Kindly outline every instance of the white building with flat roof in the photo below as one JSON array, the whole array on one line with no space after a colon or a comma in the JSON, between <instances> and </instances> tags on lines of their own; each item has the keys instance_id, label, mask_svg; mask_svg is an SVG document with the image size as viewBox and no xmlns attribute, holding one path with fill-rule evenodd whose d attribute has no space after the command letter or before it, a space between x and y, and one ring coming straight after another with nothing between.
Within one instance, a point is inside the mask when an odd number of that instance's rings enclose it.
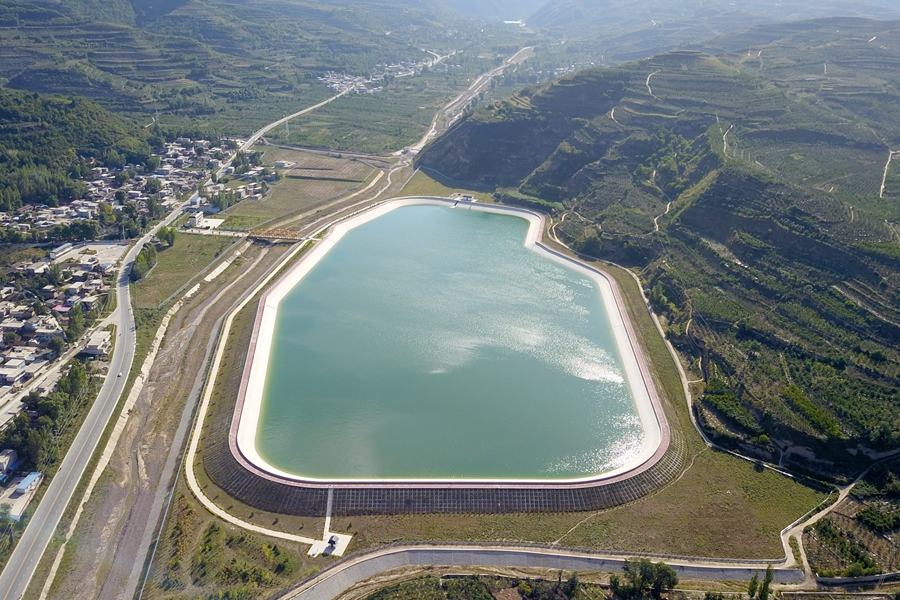
<instances>
[{"instance_id":1,"label":"white building with flat roof","mask_svg":"<svg viewBox=\"0 0 900 600\"><path fill-rule=\"evenodd\" d=\"M82 353L94 356L100 356L108 353L111 347L111 335L109 331L103 330L92 333Z\"/></svg>"},{"instance_id":2,"label":"white building with flat roof","mask_svg":"<svg viewBox=\"0 0 900 600\"><path fill-rule=\"evenodd\" d=\"M202 227L204 220L204 214L201 210L191 214L189 218L189 225L192 227Z\"/></svg>"}]
</instances>

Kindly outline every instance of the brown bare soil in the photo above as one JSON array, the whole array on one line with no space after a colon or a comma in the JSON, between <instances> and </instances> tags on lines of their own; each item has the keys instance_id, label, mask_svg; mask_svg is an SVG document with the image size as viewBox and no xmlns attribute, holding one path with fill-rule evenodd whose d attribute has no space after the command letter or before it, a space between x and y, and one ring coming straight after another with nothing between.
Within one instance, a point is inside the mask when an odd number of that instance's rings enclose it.
<instances>
[{"instance_id":1,"label":"brown bare soil","mask_svg":"<svg viewBox=\"0 0 900 600\"><path fill-rule=\"evenodd\" d=\"M157 517L150 512L157 490L169 488L170 481L160 482L164 465L185 405L204 357L205 349L216 321L247 287L236 285L220 295L218 291L230 282L246 279L251 282L283 253L285 246L268 247L256 244L246 252L242 264L232 266L215 281L220 285L207 285L174 317L150 376L133 410L119 444L119 450L112 459L70 544L50 596L54 598L120 598L134 567L142 562L145 548L140 547L147 523Z\"/></svg>"}]
</instances>

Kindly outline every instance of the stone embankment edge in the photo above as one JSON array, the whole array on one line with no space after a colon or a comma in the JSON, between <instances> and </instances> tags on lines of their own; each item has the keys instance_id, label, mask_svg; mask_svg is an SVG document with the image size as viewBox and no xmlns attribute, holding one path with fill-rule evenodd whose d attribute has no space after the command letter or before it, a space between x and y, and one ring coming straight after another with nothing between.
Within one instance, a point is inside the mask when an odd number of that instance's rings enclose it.
<instances>
[{"instance_id":1,"label":"stone embankment edge","mask_svg":"<svg viewBox=\"0 0 900 600\"><path fill-rule=\"evenodd\" d=\"M592 486L610 483L632 476L657 462L668 448L670 437L669 426L651 376L616 282L608 273L551 250L540 242L545 219L543 215L526 209L496 206L423 197L391 200L331 227L327 236L263 294L258 310L236 404L229 442L235 458L250 470L279 483L289 485L349 487L367 486L504 487L545 487ZM322 480L302 477L278 469L265 461L256 451L256 436L269 354L273 340L278 304L289 293L347 232L396 209L413 205L460 206L467 209L524 218L529 224L524 246L543 257L592 279L596 283L609 319L645 434L645 441L640 453L626 465L602 475L571 480L451 480L429 479L379 480ZM262 291L262 286L254 290L254 295Z\"/></svg>"}]
</instances>

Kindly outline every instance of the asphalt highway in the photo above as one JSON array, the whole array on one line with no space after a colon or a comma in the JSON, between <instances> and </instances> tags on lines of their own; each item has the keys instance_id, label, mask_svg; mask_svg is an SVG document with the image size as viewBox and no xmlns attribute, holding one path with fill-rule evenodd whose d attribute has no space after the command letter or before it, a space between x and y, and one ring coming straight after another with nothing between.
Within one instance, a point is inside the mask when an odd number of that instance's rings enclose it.
<instances>
[{"instance_id":1,"label":"asphalt highway","mask_svg":"<svg viewBox=\"0 0 900 600\"><path fill-rule=\"evenodd\" d=\"M0 600L18 600L23 596L33 577L35 570L57 527L93 454L123 392L135 354L135 326L130 299L129 276L132 265L139 251L158 229L171 223L182 211L182 204L162 222L153 228L133 245L125 256L117 276L117 309L108 320L116 326L115 347L109 364L108 375L80 430L43 496L0 577Z\"/></svg>"}]
</instances>

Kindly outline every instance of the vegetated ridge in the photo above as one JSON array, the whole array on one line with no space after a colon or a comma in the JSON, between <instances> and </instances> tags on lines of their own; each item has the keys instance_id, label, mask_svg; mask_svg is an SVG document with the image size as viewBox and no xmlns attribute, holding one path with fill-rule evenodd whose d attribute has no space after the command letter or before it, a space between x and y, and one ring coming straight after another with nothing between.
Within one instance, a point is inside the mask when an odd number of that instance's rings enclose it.
<instances>
[{"instance_id":1,"label":"vegetated ridge","mask_svg":"<svg viewBox=\"0 0 900 600\"><path fill-rule=\"evenodd\" d=\"M417 163L452 178L495 186L498 200L550 211L557 219L551 232L580 252L636 268L667 333L706 390L696 407L701 424L719 443L814 476L844 479L868 461L866 453L900 446L900 206L900 168L887 161L900 142L900 24L852 19L829 19L760 28L711 40L699 50L685 49L611 69L586 70L550 83L525 89L502 101L479 108L421 154Z\"/></svg>"},{"instance_id":2,"label":"vegetated ridge","mask_svg":"<svg viewBox=\"0 0 900 600\"><path fill-rule=\"evenodd\" d=\"M143 163L151 159L151 142L159 146L160 140L128 119L111 113L94 103L82 99L53 97L9 90L0 90L0 179L4 184L0 189L0 211L8 212L27 204L55 206L82 197L86 190L84 183L76 180L89 176L92 167L103 164L114 166Z\"/></svg>"}]
</instances>

